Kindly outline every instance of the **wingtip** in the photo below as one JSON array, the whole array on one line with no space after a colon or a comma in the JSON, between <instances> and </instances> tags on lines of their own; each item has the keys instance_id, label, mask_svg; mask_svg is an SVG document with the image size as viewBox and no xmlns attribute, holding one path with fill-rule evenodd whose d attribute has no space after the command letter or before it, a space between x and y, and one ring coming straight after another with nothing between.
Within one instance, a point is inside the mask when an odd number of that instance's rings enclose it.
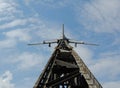
<instances>
[{"instance_id":1,"label":"wingtip","mask_svg":"<svg viewBox=\"0 0 120 88\"><path fill-rule=\"evenodd\" d=\"M28 46L32 44L27 44Z\"/></svg>"}]
</instances>

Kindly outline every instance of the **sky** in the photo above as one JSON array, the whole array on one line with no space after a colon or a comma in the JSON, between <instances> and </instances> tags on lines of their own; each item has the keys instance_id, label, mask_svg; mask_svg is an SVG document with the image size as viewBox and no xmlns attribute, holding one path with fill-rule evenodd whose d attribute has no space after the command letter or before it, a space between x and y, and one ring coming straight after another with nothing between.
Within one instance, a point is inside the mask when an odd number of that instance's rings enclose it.
<instances>
[{"instance_id":1,"label":"sky","mask_svg":"<svg viewBox=\"0 0 120 88\"><path fill-rule=\"evenodd\" d=\"M98 46L93 46L79 45L75 48L73 44L74 49L79 55L94 75L104 88L119 88L120 84L120 45L120 6L120 0L0 0L0 88L31 88L33 87L41 72L44 68L48 60L53 52L56 44L51 47L46 46L48 45L32 46L27 46L28 43L34 43L41 42L45 40L57 39L61 37L62 31L62 23L65 27L65 33L68 38L83 41L89 43L95 43L100 45Z\"/></svg>"}]
</instances>

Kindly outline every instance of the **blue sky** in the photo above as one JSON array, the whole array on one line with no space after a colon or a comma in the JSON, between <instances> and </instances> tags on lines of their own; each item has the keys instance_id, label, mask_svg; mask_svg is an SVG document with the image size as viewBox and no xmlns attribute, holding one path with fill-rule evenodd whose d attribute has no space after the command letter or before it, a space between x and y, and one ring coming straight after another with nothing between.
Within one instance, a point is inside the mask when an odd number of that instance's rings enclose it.
<instances>
[{"instance_id":1,"label":"blue sky","mask_svg":"<svg viewBox=\"0 0 120 88\"><path fill-rule=\"evenodd\" d=\"M63 0L0 0L0 88L32 88L38 77L43 69L49 58L54 50L55 44L50 49L47 45L35 46L27 46L28 43L42 42L42 40L56 39L61 37L62 29L62 24L66 25L65 26L65 30L66 36L72 39L78 40L90 43L96 43L101 46L92 46L78 45L78 47L74 48L87 65L88 67L103 86L105 88L119 88L120 84L120 45L120 10L119 12L120 6L120 0Z\"/></svg>"}]
</instances>

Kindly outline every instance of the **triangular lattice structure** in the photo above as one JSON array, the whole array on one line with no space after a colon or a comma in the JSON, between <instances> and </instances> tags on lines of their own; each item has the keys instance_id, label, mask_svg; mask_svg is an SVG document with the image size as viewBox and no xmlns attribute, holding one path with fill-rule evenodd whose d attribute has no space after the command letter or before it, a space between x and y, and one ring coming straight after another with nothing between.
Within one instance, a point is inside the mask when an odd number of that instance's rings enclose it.
<instances>
[{"instance_id":1,"label":"triangular lattice structure","mask_svg":"<svg viewBox=\"0 0 120 88\"><path fill-rule=\"evenodd\" d=\"M69 44L69 43L73 43L77 44L78 43L76 42L72 42L67 39L63 33L63 38L57 40L57 42L58 44L48 62L38 79L33 88L102 88L102 87L88 68L79 56L73 49ZM49 44L50 46L50 42L46 43L45 41L44 44ZM83 44L83 42L81 43L79 42L78 44Z\"/></svg>"}]
</instances>

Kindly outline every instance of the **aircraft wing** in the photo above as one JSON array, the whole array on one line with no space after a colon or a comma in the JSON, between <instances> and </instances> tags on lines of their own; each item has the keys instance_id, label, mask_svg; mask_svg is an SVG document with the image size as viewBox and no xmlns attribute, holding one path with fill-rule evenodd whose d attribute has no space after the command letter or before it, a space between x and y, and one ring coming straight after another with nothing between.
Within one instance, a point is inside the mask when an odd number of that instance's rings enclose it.
<instances>
[{"instance_id":1,"label":"aircraft wing","mask_svg":"<svg viewBox=\"0 0 120 88\"><path fill-rule=\"evenodd\" d=\"M27 44L30 45L39 45L44 43L33 43L31 44Z\"/></svg>"},{"instance_id":2,"label":"aircraft wing","mask_svg":"<svg viewBox=\"0 0 120 88\"><path fill-rule=\"evenodd\" d=\"M57 43L57 41L44 41L41 43L37 43L27 44L30 45L39 45L44 44L48 44L49 46L50 47L52 43Z\"/></svg>"},{"instance_id":3,"label":"aircraft wing","mask_svg":"<svg viewBox=\"0 0 120 88\"><path fill-rule=\"evenodd\" d=\"M77 43L78 44L90 45L99 46L98 44L88 43L81 41L71 41L68 43L74 43L76 47Z\"/></svg>"}]
</instances>

